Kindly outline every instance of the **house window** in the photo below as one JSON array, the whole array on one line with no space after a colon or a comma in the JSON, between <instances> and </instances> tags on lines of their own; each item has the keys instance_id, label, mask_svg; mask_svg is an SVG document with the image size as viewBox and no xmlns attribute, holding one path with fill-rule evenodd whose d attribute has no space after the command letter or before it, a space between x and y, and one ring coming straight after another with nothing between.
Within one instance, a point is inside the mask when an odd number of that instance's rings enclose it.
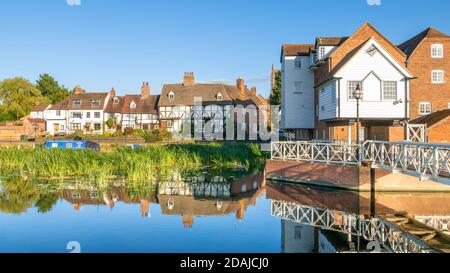
<instances>
[{"instance_id":1,"label":"house window","mask_svg":"<svg viewBox=\"0 0 450 273\"><path fill-rule=\"evenodd\" d=\"M91 117L91 113L90 112L86 112L86 118L90 118Z\"/></svg>"},{"instance_id":2,"label":"house window","mask_svg":"<svg viewBox=\"0 0 450 273\"><path fill-rule=\"evenodd\" d=\"M61 116L61 111L59 110L56 111L56 116L59 116L57 117Z\"/></svg>"},{"instance_id":3,"label":"house window","mask_svg":"<svg viewBox=\"0 0 450 273\"><path fill-rule=\"evenodd\" d=\"M323 47L319 47L319 54L318 58L319 60L323 60L325 56L325 47L321 46Z\"/></svg>"},{"instance_id":4,"label":"house window","mask_svg":"<svg viewBox=\"0 0 450 273\"><path fill-rule=\"evenodd\" d=\"M100 131L101 129L101 124L99 123L94 123L94 130L96 131Z\"/></svg>"},{"instance_id":5,"label":"house window","mask_svg":"<svg viewBox=\"0 0 450 273\"><path fill-rule=\"evenodd\" d=\"M65 126L64 125L60 125L60 131L65 131Z\"/></svg>"},{"instance_id":6,"label":"house window","mask_svg":"<svg viewBox=\"0 0 450 273\"><path fill-rule=\"evenodd\" d=\"M393 81L385 81L387 82L383 82L383 100L397 100L397 82Z\"/></svg>"},{"instance_id":7,"label":"house window","mask_svg":"<svg viewBox=\"0 0 450 273\"><path fill-rule=\"evenodd\" d=\"M92 100L91 104L93 108L94 107L99 107L100 105L100 100L96 99L97 100Z\"/></svg>"},{"instance_id":8,"label":"house window","mask_svg":"<svg viewBox=\"0 0 450 273\"><path fill-rule=\"evenodd\" d=\"M219 93L216 95L216 99L218 100L222 100L223 97L221 93Z\"/></svg>"},{"instance_id":9,"label":"house window","mask_svg":"<svg viewBox=\"0 0 450 273\"><path fill-rule=\"evenodd\" d=\"M99 117L100 119L100 112L95 112L94 114L94 118L98 119Z\"/></svg>"},{"instance_id":10,"label":"house window","mask_svg":"<svg viewBox=\"0 0 450 273\"><path fill-rule=\"evenodd\" d=\"M175 98L175 94L173 92L169 92L168 97L170 99L174 99Z\"/></svg>"},{"instance_id":11,"label":"house window","mask_svg":"<svg viewBox=\"0 0 450 273\"><path fill-rule=\"evenodd\" d=\"M299 57L300 58L296 58L295 61L295 67L296 69L300 69L302 66L301 58Z\"/></svg>"},{"instance_id":12,"label":"house window","mask_svg":"<svg viewBox=\"0 0 450 273\"><path fill-rule=\"evenodd\" d=\"M433 44L431 47L431 57L434 58L443 58L444 54L444 49L442 44Z\"/></svg>"},{"instance_id":13,"label":"house window","mask_svg":"<svg viewBox=\"0 0 450 273\"><path fill-rule=\"evenodd\" d=\"M81 100L74 100L73 102L73 106L76 107L80 107L81 105Z\"/></svg>"},{"instance_id":14,"label":"house window","mask_svg":"<svg viewBox=\"0 0 450 273\"><path fill-rule=\"evenodd\" d=\"M134 101L130 103L130 107L131 109L135 109L136 108L136 104Z\"/></svg>"},{"instance_id":15,"label":"house window","mask_svg":"<svg viewBox=\"0 0 450 273\"><path fill-rule=\"evenodd\" d=\"M358 86L362 89L362 82L360 81L349 81L348 84L348 89L347 87L348 93L348 98L349 100L353 100L355 99L353 94L354 92Z\"/></svg>"},{"instance_id":16,"label":"house window","mask_svg":"<svg viewBox=\"0 0 450 273\"><path fill-rule=\"evenodd\" d=\"M172 120L168 120L167 123L167 127L169 128L173 128L173 121Z\"/></svg>"},{"instance_id":17,"label":"house window","mask_svg":"<svg viewBox=\"0 0 450 273\"><path fill-rule=\"evenodd\" d=\"M70 125L70 129L73 131L81 129L81 123L71 123Z\"/></svg>"},{"instance_id":18,"label":"house window","mask_svg":"<svg viewBox=\"0 0 450 273\"><path fill-rule=\"evenodd\" d=\"M420 115L424 115L431 114L432 110L431 103L427 102L421 102L419 105L419 113Z\"/></svg>"},{"instance_id":19,"label":"house window","mask_svg":"<svg viewBox=\"0 0 450 273\"><path fill-rule=\"evenodd\" d=\"M301 82L295 82L294 85L294 94L302 94L302 87L303 83Z\"/></svg>"},{"instance_id":20,"label":"house window","mask_svg":"<svg viewBox=\"0 0 450 273\"><path fill-rule=\"evenodd\" d=\"M81 119L83 115L82 114L81 112L73 112L72 114L72 118L76 118Z\"/></svg>"},{"instance_id":21,"label":"house window","mask_svg":"<svg viewBox=\"0 0 450 273\"><path fill-rule=\"evenodd\" d=\"M444 83L444 71L442 70L433 70L432 73L432 83L435 84L440 84Z\"/></svg>"},{"instance_id":22,"label":"house window","mask_svg":"<svg viewBox=\"0 0 450 273\"><path fill-rule=\"evenodd\" d=\"M113 103L114 104L119 104L119 98L115 97L114 96Z\"/></svg>"}]
</instances>

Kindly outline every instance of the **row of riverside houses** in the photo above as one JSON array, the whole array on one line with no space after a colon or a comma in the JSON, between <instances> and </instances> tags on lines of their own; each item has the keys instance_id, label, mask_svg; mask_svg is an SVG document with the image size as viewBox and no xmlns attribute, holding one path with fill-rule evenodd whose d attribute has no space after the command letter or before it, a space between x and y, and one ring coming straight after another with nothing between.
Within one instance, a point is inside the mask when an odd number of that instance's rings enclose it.
<instances>
[{"instance_id":1,"label":"row of riverside houses","mask_svg":"<svg viewBox=\"0 0 450 273\"><path fill-rule=\"evenodd\" d=\"M113 132L118 128L123 131L127 128L146 130L146 131L160 128L166 129L170 132L180 132L184 123L193 121L192 117L196 99L201 98L203 116L199 120L203 125L217 115L224 118L214 118L212 129L216 132L224 132L225 120L232 114L232 107L241 105L245 107L252 105L261 110L257 115L264 114L260 118L267 124L269 117L270 107L266 99L256 93L256 88L248 89L243 79L237 79L236 86L221 84L210 84L196 83L193 72L189 72L184 75L183 83L177 84L164 84L161 95L151 95L149 82L143 82L140 95L130 95L118 96L114 88L109 92L86 92L80 88L76 89L74 93L64 100L53 105L38 105L31 111L31 118L41 119L45 124L45 131L52 135L71 134L78 130L82 130L86 133L101 134L108 132ZM106 125L108 120L112 120L116 126L110 128ZM238 126L251 126L244 121ZM249 121L248 115L246 121Z\"/></svg>"},{"instance_id":2,"label":"row of riverside houses","mask_svg":"<svg viewBox=\"0 0 450 273\"><path fill-rule=\"evenodd\" d=\"M396 141L408 140L438 142L450 142L450 83L449 79L450 63L450 36L430 28L398 46L392 43L370 24L366 23L349 37L318 37L314 44L286 44L282 46L281 60L282 68L282 107L281 128L294 134L296 139L307 140L317 139L331 141L354 142L358 133L361 140L373 140ZM360 103L360 131L356 133L357 104L352 92L358 87L363 91L363 97Z\"/></svg>"}]
</instances>

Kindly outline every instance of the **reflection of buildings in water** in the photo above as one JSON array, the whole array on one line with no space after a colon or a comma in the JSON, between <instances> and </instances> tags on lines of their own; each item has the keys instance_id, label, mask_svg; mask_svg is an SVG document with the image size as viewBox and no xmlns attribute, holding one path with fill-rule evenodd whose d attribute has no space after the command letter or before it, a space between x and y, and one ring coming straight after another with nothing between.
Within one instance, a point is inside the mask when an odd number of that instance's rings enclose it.
<instances>
[{"instance_id":1,"label":"reflection of buildings in water","mask_svg":"<svg viewBox=\"0 0 450 273\"><path fill-rule=\"evenodd\" d=\"M312 226L304 225L290 221L286 220L281 220L281 239L282 245L281 249L282 253L310 253L315 252L316 236L317 232L315 231L318 229Z\"/></svg>"},{"instance_id":2,"label":"reflection of buildings in water","mask_svg":"<svg viewBox=\"0 0 450 273\"><path fill-rule=\"evenodd\" d=\"M246 209L250 206L256 205L256 199L262 195L265 184L264 173L251 176L245 177L228 182L224 182L216 177L216 182L208 182L204 180L169 182L165 182L158 190L158 198L163 214L170 215L180 215L183 219L183 225L187 228L191 228L194 223L194 218L200 216L217 216L235 214L238 220L244 219Z\"/></svg>"},{"instance_id":3,"label":"reflection of buildings in water","mask_svg":"<svg viewBox=\"0 0 450 273\"><path fill-rule=\"evenodd\" d=\"M180 215L183 219L183 225L188 228L193 226L195 216L206 216L236 214L236 219L241 220L244 218L247 207L251 205L256 205L256 199L261 196L265 183L265 178L263 173L258 174L229 181L222 177L217 176L209 178L204 175L193 177L182 180L179 175L173 176L174 180L160 183L149 196L144 197L140 196L130 196L126 187L113 187L106 189L102 194L93 189L77 189L69 187L61 192L61 197L67 201L72 203L75 211L80 211L83 205L106 205L112 210L115 206L117 202L140 204L140 212L143 217L150 217L150 203L159 203L163 214L172 215Z\"/></svg>"}]
</instances>

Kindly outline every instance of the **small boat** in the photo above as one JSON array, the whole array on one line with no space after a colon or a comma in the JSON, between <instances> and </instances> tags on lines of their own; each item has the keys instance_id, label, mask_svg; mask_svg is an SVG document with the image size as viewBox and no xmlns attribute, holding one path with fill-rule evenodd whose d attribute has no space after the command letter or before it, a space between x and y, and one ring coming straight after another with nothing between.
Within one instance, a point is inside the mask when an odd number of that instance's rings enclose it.
<instances>
[{"instance_id":1,"label":"small boat","mask_svg":"<svg viewBox=\"0 0 450 273\"><path fill-rule=\"evenodd\" d=\"M52 140L50 141L46 141L45 144L45 148L48 149L69 149L84 150L88 149L91 150L100 151L100 146L98 143L86 140Z\"/></svg>"}]
</instances>

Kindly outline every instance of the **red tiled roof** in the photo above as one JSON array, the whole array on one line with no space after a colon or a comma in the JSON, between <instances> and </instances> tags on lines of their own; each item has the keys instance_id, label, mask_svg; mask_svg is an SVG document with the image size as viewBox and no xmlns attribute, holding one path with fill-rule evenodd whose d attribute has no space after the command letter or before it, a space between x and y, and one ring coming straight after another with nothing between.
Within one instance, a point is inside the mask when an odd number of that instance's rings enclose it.
<instances>
[{"instance_id":1,"label":"red tiled roof","mask_svg":"<svg viewBox=\"0 0 450 273\"><path fill-rule=\"evenodd\" d=\"M338 46L340 45L348 39L348 37L318 37L317 39L316 37L316 42L315 46Z\"/></svg>"},{"instance_id":2,"label":"red tiled roof","mask_svg":"<svg viewBox=\"0 0 450 273\"><path fill-rule=\"evenodd\" d=\"M427 38L450 38L447 34L441 32L434 28L430 27L428 28L412 38L401 44L397 47L404 52L409 58L415 50L422 41Z\"/></svg>"},{"instance_id":3,"label":"red tiled roof","mask_svg":"<svg viewBox=\"0 0 450 273\"><path fill-rule=\"evenodd\" d=\"M313 44L286 44L282 46L282 56L283 54L286 56L305 56L309 55L310 51L311 50L315 47L314 46Z\"/></svg>"},{"instance_id":4,"label":"red tiled roof","mask_svg":"<svg viewBox=\"0 0 450 273\"><path fill-rule=\"evenodd\" d=\"M32 110L32 112L41 112L47 109L48 106L51 106L48 104L39 104L35 106Z\"/></svg>"},{"instance_id":5,"label":"red tiled roof","mask_svg":"<svg viewBox=\"0 0 450 273\"><path fill-rule=\"evenodd\" d=\"M67 98L61 102L54 105L49 110L103 110L104 105L109 93L105 92L97 92L95 93L84 93L72 94ZM100 100L100 105L96 106L91 103L95 100ZM78 100L81 102L81 106L75 106L73 103Z\"/></svg>"}]
</instances>

